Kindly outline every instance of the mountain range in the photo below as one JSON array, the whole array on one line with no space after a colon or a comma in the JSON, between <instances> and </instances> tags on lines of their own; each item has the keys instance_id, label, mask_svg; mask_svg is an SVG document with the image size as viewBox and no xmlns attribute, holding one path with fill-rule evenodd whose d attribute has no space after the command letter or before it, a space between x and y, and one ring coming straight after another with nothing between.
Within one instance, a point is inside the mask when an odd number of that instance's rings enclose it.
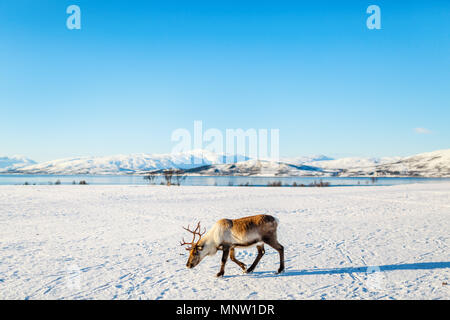
<instances>
[{"instance_id":1,"label":"mountain range","mask_svg":"<svg viewBox=\"0 0 450 320\"><path fill-rule=\"evenodd\" d=\"M15 155L17 156L8 157L4 156L0 156L0 172L5 171L13 171L16 169L27 166L31 165L36 164L36 162L32 160L22 156L19 156Z\"/></svg>"},{"instance_id":2,"label":"mountain range","mask_svg":"<svg viewBox=\"0 0 450 320\"><path fill-rule=\"evenodd\" d=\"M367 158L358 157L335 159L322 155L291 158L283 158L277 161L249 159L243 156L233 156L214 153L206 150L199 150L170 154L143 154L120 155L100 157L81 157L61 159L39 163L25 157L18 156L8 157L0 157L0 174L46 174L65 175L86 174L95 175L140 174L167 169L180 169L191 175L206 175L210 176L221 175L256 176L341 176L345 177L358 176L403 176L426 177L450 177L450 149L446 149L404 157Z\"/></svg>"}]
</instances>

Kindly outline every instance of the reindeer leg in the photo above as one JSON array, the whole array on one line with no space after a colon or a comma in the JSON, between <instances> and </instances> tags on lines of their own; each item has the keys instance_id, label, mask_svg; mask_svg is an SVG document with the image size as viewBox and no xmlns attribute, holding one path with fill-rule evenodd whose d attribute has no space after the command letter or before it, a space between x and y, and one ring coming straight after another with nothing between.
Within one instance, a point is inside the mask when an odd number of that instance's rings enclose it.
<instances>
[{"instance_id":1,"label":"reindeer leg","mask_svg":"<svg viewBox=\"0 0 450 320\"><path fill-rule=\"evenodd\" d=\"M255 260L248 270L247 269L247 273L252 273L255 268L264 254L265 252L263 243L262 245L257 245L258 253L258 254Z\"/></svg>"},{"instance_id":2,"label":"reindeer leg","mask_svg":"<svg viewBox=\"0 0 450 320\"><path fill-rule=\"evenodd\" d=\"M230 250L230 259L241 267L244 272L246 272L246 265L238 260L236 259L235 254L235 250L236 249L232 248Z\"/></svg>"},{"instance_id":3,"label":"reindeer leg","mask_svg":"<svg viewBox=\"0 0 450 320\"><path fill-rule=\"evenodd\" d=\"M273 239L268 242L267 243L276 250L278 251L280 258L280 266L277 272L277 274L278 274L284 271L285 266L284 265L284 247L275 239Z\"/></svg>"},{"instance_id":4,"label":"reindeer leg","mask_svg":"<svg viewBox=\"0 0 450 320\"><path fill-rule=\"evenodd\" d=\"M219 272L219 273L215 276L220 277L224 275L224 271L225 265L226 264L230 249L229 247L224 247L223 249L223 253L221 261L221 268Z\"/></svg>"}]
</instances>

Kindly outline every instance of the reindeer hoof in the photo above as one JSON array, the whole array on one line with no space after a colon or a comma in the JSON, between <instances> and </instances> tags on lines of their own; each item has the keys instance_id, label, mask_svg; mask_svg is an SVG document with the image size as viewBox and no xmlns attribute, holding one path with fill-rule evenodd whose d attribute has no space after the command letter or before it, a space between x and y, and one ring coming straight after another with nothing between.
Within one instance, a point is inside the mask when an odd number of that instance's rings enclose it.
<instances>
[{"instance_id":1,"label":"reindeer hoof","mask_svg":"<svg viewBox=\"0 0 450 320\"><path fill-rule=\"evenodd\" d=\"M225 272L220 272L216 274L216 277L223 277L224 273Z\"/></svg>"},{"instance_id":2,"label":"reindeer hoof","mask_svg":"<svg viewBox=\"0 0 450 320\"><path fill-rule=\"evenodd\" d=\"M280 269L275 273L278 274L284 273L284 269L281 269L280 271Z\"/></svg>"},{"instance_id":3,"label":"reindeer hoof","mask_svg":"<svg viewBox=\"0 0 450 320\"><path fill-rule=\"evenodd\" d=\"M244 273L249 274L253 272L253 269L249 269L245 271L244 272Z\"/></svg>"}]
</instances>

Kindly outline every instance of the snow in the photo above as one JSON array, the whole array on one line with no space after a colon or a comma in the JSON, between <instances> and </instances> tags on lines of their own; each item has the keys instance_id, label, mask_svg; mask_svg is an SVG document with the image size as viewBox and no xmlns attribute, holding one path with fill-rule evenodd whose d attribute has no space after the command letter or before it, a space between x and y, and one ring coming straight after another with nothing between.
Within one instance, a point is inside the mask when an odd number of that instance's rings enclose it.
<instances>
[{"instance_id":1,"label":"snow","mask_svg":"<svg viewBox=\"0 0 450 320\"><path fill-rule=\"evenodd\" d=\"M365 158L358 157L334 159L321 155L308 157L286 158L276 161L250 159L244 156L235 156L215 153L207 150L195 150L177 153L165 154L139 154L98 157L82 157L56 160L35 164L23 162L19 165L2 167L2 158L0 158L0 172L6 173L71 175L90 174L95 175L110 174L143 174L149 171L171 168L188 169L202 168L190 174L215 175L245 175L268 176L405 176L436 177L450 177L450 149L406 157Z\"/></svg>"},{"instance_id":2,"label":"snow","mask_svg":"<svg viewBox=\"0 0 450 320\"><path fill-rule=\"evenodd\" d=\"M450 299L450 289L448 284L450 273L449 226L450 216L450 183L436 183L392 186L313 188L116 186L0 186L0 299ZM220 218L235 218L262 213L271 214L280 220L278 240L285 246L286 272L280 275L273 274L278 267L278 256L275 250L266 246L266 253L253 274L242 274L238 266L228 260L224 278L215 278L220 266L220 254L207 258L192 270L186 269L187 253L177 242L186 234L181 227L199 220L208 229ZM249 265L256 256L256 248L238 250L237 258Z\"/></svg>"},{"instance_id":3,"label":"snow","mask_svg":"<svg viewBox=\"0 0 450 320\"><path fill-rule=\"evenodd\" d=\"M36 162L23 156L17 155L9 157L5 156L0 156L0 170L13 170L26 166L31 165L36 163Z\"/></svg>"},{"instance_id":4,"label":"snow","mask_svg":"<svg viewBox=\"0 0 450 320\"><path fill-rule=\"evenodd\" d=\"M263 177L286 176L322 176L324 173L321 168L300 165L298 166L291 164L282 163L273 161L259 160L247 160L229 164L218 164L209 166L200 170L195 170L194 173L197 174L209 176L215 176L217 175L222 176L226 175L237 176L259 176ZM332 175L330 171L328 175Z\"/></svg>"},{"instance_id":5,"label":"snow","mask_svg":"<svg viewBox=\"0 0 450 320\"><path fill-rule=\"evenodd\" d=\"M353 157L343 158L330 160L320 161L316 161L306 162L305 165L315 166L323 169L334 170L373 167L380 164L386 164L401 160L401 157L391 157L375 158Z\"/></svg>"},{"instance_id":6,"label":"snow","mask_svg":"<svg viewBox=\"0 0 450 320\"><path fill-rule=\"evenodd\" d=\"M208 175L242 175L265 176L341 176L345 177L358 176L399 176L442 177L450 177L450 150L440 150L435 152L420 154L407 158L397 157L367 158L361 157L355 157L327 160L326 156L317 156L318 160L302 162L302 160L295 161L287 159L282 160L288 162L276 162L252 160L244 161L232 164L223 164L213 165L200 171L196 171L197 174ZM306 157L302 159L307 160Z\"/></svg>"},{"instance_id":7,"label":"snow","mask_svg":"<svg viewBox=\"0 0 450 320\"><path fill-rule=\"evenodd\" d=\"M450 177L450 149L445 150L440 150L432 152L424 153L402 159L389 165L381 165L376 168L377 171L384 173L391 173L395 174L398 172L402 174L435 177Z\"/></svg>"},{"instance_id":8,"label":"snow","mask_svg":"<svg viewBox=\"0 0 450 320\"><path fill-rule=\"evenodd\" d=\"M141 173L156 170L171 168L177 168L186 169L200 166L208 164L220 163L224 159L224 155L218 154L205 150L193 150L185 152L166 154L143 154L120 155L100 157L80 157L54 160L19 168L15 173L38 174L130 174Z\"/></svg>"},{"instance_id":9,"label":"snow","mask_svg":"<svg viewBox=\"0 0 450 320\"><path fill-rule=\"evenodd\" d=\"M297 165L301 165L306 163L313 162L325 161L334 160L334 159L329 157L325 155L314 155L312 156L302 156L290 158L281 158L280 161L285 163Z\"/></svg>"}]
</instances>

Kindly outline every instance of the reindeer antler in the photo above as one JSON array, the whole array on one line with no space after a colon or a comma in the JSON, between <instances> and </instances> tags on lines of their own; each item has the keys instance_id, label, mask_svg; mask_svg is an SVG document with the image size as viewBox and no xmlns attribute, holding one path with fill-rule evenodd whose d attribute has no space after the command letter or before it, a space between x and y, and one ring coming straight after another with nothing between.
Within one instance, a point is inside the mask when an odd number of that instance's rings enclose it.
<instances>
[{"instance_id":1,"label":"reindeer antler","mask_svg":"<svg viewBox=\"0 0 450 320\"><path fill-rule=\"evenodd\" d=\"M181 246L186 245L190 245L190 247L188 247L185 249L190 251L195 244L196 243L198 242L205 233L206 232L206 228L202 233L201 230L200 222L198 222L197 226L194 230L190 230L189 226L189 224L187 228L183 227L183 229L192 233L193 233L193 237L192 242L185 242L184 237L180 243ZM199 238L196 242L195 240L196 236L199 236Z\"/></svg>"}]
</instances>

